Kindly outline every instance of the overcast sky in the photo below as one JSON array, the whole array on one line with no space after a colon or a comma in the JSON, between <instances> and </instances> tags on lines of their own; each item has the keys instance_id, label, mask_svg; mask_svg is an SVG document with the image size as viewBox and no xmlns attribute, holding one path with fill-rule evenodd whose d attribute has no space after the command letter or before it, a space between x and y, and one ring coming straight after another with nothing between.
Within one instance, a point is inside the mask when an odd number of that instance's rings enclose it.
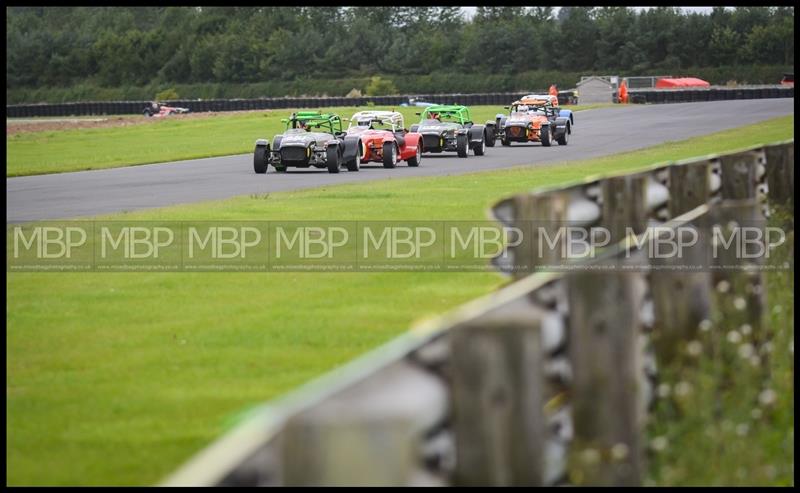
<instances>
[{"instance_id":1,"label":"overcast sky","mask_svg":"<svg viewBox=\"0 0 800 493\"><path fill-rule=\"evenodd\" d=\"M712 11L713 7L678 7L683 10L691 12L708 13ZM472 17L477 7L462 7L468 17ZM636 10L640 10L654 8L652 7L630 7ZM555 7L556 11L560 8L559 7Z\"/></svg>"}]
</instances>

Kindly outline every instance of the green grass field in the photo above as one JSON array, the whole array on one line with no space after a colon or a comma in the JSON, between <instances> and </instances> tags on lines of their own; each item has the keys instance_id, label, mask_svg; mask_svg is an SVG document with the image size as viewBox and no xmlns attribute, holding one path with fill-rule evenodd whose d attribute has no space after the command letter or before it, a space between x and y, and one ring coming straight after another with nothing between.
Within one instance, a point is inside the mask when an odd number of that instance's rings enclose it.
<instances>
[{"instance_id":1,"label":"green grass field","mask_svg":"<svg viewBox=\"0 0 800 493\"><path fill-rule=\"evenodd\" d=\"M231 114L213 113L206 118L169 118L136 126L18 133L7 137L7 177L97 169L236 154L251 152L257 138L269 138L283 130L284 125L280 120L287 117L292 109ZM471 108L475 122L485 122L504 110L501 106L476 106ZM365 107L322 108L346 118L361 110L393 109L389 107ZM420 120L414 113L423 109L416 107L395 107L404 115L407 127ZM569 107L576 111L610 105L585 105Z\"/></svg>"},{"instance_id":2,"label":"green grass field","mask_svg":"<svg viewBox=\"0 0 800 493\"><path fill-rule=\"evenodd\" d=\"M394 337L418 319L437 314L499 286L506 280L493 273L279 273L257 274L219 273L9 273L7 284L7 484L153 484L223 432L235 415L245 408L274 397ZM109 216L115 219L320 219L397 220L401 219L484 220L487 207L501 197L533 187L563 183L599 173L627 171L651 164L792 138L794 117L783 117L747 127L599 159L541 167L520 167L506 170L448 177L400 179L256 196ZM769 456L772 461L787 460L781 456Z\"/></svg>"}]
</instances>

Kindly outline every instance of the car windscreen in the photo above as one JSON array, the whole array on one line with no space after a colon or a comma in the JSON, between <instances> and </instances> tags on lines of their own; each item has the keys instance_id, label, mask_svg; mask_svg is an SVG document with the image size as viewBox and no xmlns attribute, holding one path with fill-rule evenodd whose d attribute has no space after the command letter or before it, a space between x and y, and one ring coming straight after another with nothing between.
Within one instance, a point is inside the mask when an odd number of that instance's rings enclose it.
<instances>
[{"instance_id":1,"label":"car windscreen","mask_svg":"<svg viewBox=\"0 0 800 493\"><path fill-rule=\"evenodd\" d=\"M363 120L357 122L357 126L363 128L368 128L376 130L386 130L391 131L393 130L391 122L383 120L372 119L374 120Z\"/></svg>"},{"instance_id":2,"label":"car windscreen","mask_svg":"<svg viewBox=\"0 0 800 493\"><path fill-rule=\"evenodd\" d=\"M439 114L439 120L443 122L459 122L460 120L458 115L457 114L449 113Z\"/></svg>"}]
</instances>

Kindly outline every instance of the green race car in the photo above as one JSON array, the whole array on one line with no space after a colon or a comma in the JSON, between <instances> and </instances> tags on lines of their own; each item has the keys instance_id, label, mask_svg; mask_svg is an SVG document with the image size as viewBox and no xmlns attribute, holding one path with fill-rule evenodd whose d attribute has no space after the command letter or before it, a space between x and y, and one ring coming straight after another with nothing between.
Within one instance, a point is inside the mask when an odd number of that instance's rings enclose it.
<instances>
[{"instance_id":1,"label":"green race car","mask_svg":"<svg viewBox=\"0 0 800 493\"><path fill-rule=\"evenodd\" d=\"M459 157L467 158L470 148L476 156L484 155L486 144L485 126L473 124L469 109L465 106L455 105L433 105L428 107L421 113L417 114L422 116L420 123L412 126L409 131L422 134L423 150L426 153L457 152Z\"/></svg>"},{"instance_id":2,"label":"green race car","mask_svg":"<svg viewBox=\"0 0 800 493\"><path fill-rule=\"evenodd\" d=\"M258 139L255 146L254 157L254 171L259 174L265 174L270 164L279 172L285 172L288 167L308 168L312 166L318 168L327 168L330 173L338 173L343 164L350 171L359 171L359 160L354 158L358 153L358 139L347 139L342 127L341 118L335 114L322 113L315 111L302 111L291 114L290 118L281 120L287 125L284 133L273 137L272 145L265 139Z\"/></svg>"}]
</instances>

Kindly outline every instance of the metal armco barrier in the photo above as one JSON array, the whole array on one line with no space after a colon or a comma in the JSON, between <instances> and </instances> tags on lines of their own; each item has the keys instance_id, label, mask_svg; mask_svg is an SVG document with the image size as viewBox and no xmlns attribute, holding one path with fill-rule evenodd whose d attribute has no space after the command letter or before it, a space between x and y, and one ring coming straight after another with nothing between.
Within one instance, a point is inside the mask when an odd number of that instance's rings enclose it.
<instances>
[{"instance_id":1,"label":"metal armco barrier","mask_svg":"<svg viewBox=\"0 0 800 493\"><path fill-rule=\"evenodd\" d=\"M189 100L184 99L164 101L167 105L189 108L193 112L210 112L300 108L313 108L355 106L364 106L371 102L377 106L399 106L413 98L418 101L441 104L484 105L506 105L531 92L521 93L446 94L409 95L360 97L322 97L237 99ZM7 106L7 118L23 118L48 116L117 115L142 113L150 101L108 101L106 102L83 102L52 104L27 104ZM569 104L574 98L574 91L562 91L559 95L559 104Z\"/></svg>"},{"instance_id":2,"label":"metal armco barrier","mask_svg":"<svg viewBox=\"0 0 800 493\"><path fill-rule=\"evenodd\" d=\"M590 267L599 259L624 268L616 270L580 269L563 273L538 271L436 319L424 323L383 346L263 408L189 461L162 484L169 485L287 486L306 485L497 485L526 486L557 485L640 485L646 470L646 416L655 398L656 371L713 319L723 327L746 323L758 334L764 317L763 273L744 270L678 273L666 270L623 269L645 263L631 248L644 224L658 222L665 230L698 225L722 226L757 218L793 204L793 140L729 153L658 165L635 173L594 177L567 187L535 190L500 201L491 211L506 227L526 220L567 218L586 227L600 223L613 230L618 241L591 260L574 260L572 265ZM708 257L711 240L700 240L688 253L693 258ZM529 255L528 264L535 264L535 242L513 250L518 259ZM746 266L743 259L725 257L713 265L736 263ZM616 234L623 225L635 229L630 235Z\"/></svg>"},{"instance_id":3,"label":"metal armco barrier","mask_svg":"<svg viewBox=\"0 0 800 493\"><path fill-rule=\"evenodd\" d=\"M628 93L630 102L640 104L696 102L741 99L788 98L794 98L794 88L785 86L775 85L777 86L759 86L732 88L718 87L691 89L630 89Z\"/></svg>"}]
</instances>

